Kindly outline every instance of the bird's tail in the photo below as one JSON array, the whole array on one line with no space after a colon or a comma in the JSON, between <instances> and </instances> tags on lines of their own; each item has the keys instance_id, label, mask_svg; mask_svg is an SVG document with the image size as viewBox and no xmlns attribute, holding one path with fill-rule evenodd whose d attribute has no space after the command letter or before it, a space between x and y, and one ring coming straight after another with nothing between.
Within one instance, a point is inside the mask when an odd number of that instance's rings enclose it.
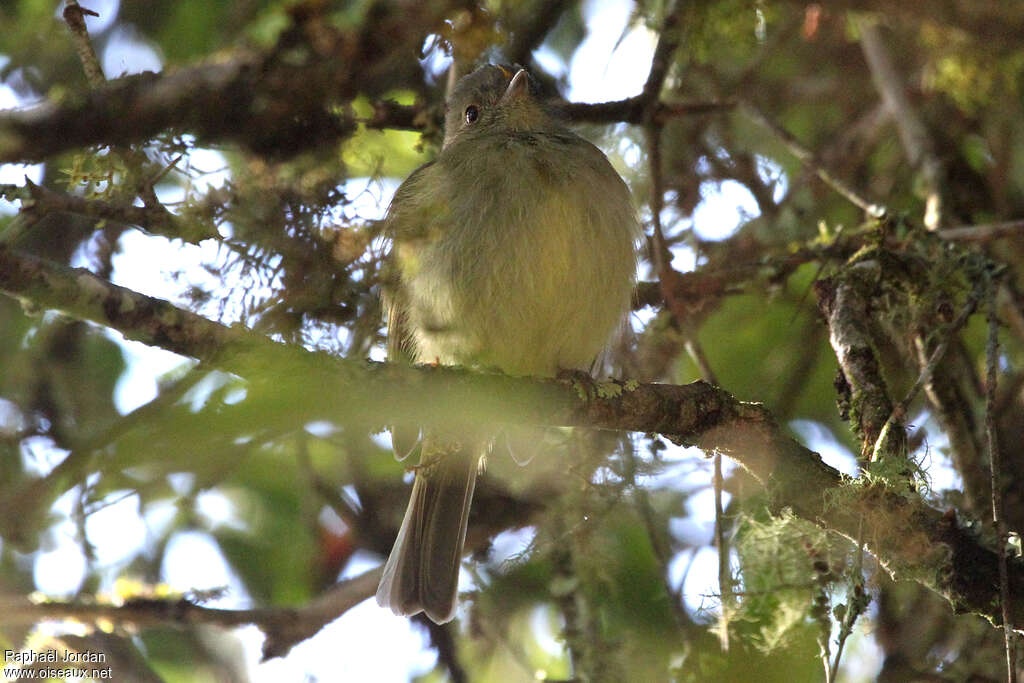
<instances>
[{"instance_id":1,"label":"bird's tail","mask_svg":"<svg viewBox=\"0 0 1024 683\"><path fill-rule=\"evenodd\" d=\"M397 614L410 616L422 611L437 624L453 619L456 600L458 579L470 508L480 456L479 449L452 444L440 444L428 435L424 440L420 464L417 469L410 501L394 546L385 567L376 595L378 604L389 607Z\"/></svg>"}]
</instances>

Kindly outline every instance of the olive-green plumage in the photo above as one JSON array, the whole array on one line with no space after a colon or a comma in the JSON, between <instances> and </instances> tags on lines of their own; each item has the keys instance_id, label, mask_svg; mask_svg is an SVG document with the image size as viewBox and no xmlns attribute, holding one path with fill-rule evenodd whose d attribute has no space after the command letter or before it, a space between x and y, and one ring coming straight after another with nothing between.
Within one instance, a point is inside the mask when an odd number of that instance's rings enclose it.
<instances>
[{"instance_id":1,"label":"olive-green plumage","mask_svg":"<svg viewBox=\"0 0 1024 683\"><path fill-rule=\"evenodd\" d=\"M625 319L635 279L635 248L640 232L628 189L599 149L562 126L537 99L526 71L488 65L461 79L449 97L444 145L436 161L415 171L396 192L385 221L393 243L394 282L389 293L389 358L411 361L496 368L510 374L552 376L561 370L587 369ZM462 438L432 432L425 435L409 508L377 593L378 602L403 615L423 611L438 624L452 618L463 544L477 466L489 440L480 437ZM406 456L410 440L397 429L392 431L398 455Z\"/></svg>"}]
</instances>

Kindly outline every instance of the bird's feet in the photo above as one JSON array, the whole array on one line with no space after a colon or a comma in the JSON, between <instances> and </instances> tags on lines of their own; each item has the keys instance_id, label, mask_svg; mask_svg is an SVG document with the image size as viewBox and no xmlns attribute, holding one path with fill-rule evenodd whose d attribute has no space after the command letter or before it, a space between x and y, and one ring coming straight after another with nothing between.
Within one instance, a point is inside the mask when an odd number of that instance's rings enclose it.
<instances>
[{"instance_id":1,"label":"bird's feet","mask_svg":"<svg viewBox=\"0 0 1024 683\"><path fill-rule=\"evenodd\" d=\"M577 369L560 369L556 375L556 379L561 382L565 383L572 387L580 398L585 401L591 401L597 398L598 394L598 384L591 374L585 371Z\"/></svg>"}]
</instances>

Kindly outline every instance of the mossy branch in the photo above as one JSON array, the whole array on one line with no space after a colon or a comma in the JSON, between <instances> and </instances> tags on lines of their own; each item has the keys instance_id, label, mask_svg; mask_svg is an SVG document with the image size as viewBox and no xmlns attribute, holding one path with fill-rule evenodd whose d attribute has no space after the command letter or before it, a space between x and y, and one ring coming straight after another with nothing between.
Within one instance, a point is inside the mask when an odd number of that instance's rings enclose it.
<instances>
[{"instance_id":1,"label":"mossy branch","mask_svg":"<svg viewBox=\"0 0 1024 683\"><path fill-rule=\"evenodd\" d=\"M856 540L862 519L865 545L894 577L915 580L945 596L958 612L972 611L1000 623L997 553L958 524L957 518L928 506L916 493L873 484L855 486L816 454L785 434L760 404L741 402L725 391L701 381L682 386L613 381L616 391L600 391L581 398L568 383L548 379L518 378L445 367L414 367L340 358L274 342L241 326L225 326L151 297L115 285L83 269L71 269L0 246L0 290L39 308L55 309L121 332L125 337L196 358L253 382L275 387L296 399L289 407L298 420L329 419L380 426L400 416L428 423L479 420L588 427L662 434L676 442L723 454L741 464L764 485L774 505ZM1008 571L1013 596L1024 595L1024 566L1015 560ZM1024 623L1024 600L1011 605L1015 623Z\"/></svg>"}]
</instances>

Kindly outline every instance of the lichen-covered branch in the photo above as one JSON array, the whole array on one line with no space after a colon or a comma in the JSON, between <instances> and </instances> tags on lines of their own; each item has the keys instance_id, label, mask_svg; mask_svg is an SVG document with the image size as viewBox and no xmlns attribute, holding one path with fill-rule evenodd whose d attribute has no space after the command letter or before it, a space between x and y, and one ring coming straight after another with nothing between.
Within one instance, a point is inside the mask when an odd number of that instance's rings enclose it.
<instances>
[{"instance_id":1,"label":"lichen-covered branch","mask_svg":"<svg viewBox=\"0 0 1024 683\"><path fill-rule=\"evenodd\" d=\"M850 421L862 444L861 461L865 463L883 456L906 457L906 441L902 421L886 429L895 408L884 380L870 329L871 319L869 304L875 286L881 278L881 266L877 261L865 260L847 266L836 277L816 283L819 305L827 320L830 342L838 361L844 384L840 393L849 393Z\"/></svg>"}]
</instances>

